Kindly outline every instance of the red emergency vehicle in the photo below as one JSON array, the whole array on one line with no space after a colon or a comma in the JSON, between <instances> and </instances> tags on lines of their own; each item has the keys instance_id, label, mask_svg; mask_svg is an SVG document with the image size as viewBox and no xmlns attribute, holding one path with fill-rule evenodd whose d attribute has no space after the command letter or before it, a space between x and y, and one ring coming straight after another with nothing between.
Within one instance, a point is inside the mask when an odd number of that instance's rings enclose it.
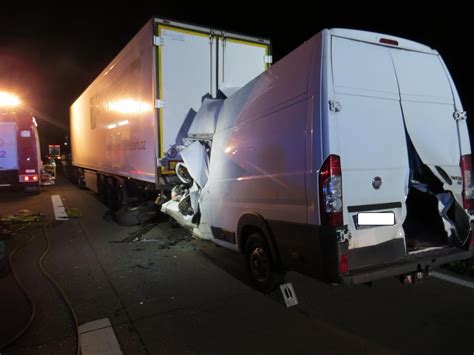
<instances>
[{"instance_id":1,"label":"red emergency vehicle","mask_svg":"<svg viewBox=\"0 0 474 355\"><path fill-rule=\"evenodd\" d=\"M39 140L36 121L32 115L22 110L7 110L0 108L0 187L10 187L16 189L21 189L27 192L32 192L39 193L40 189L40 177L41 165Z\"/></svg>"}]
</instances>

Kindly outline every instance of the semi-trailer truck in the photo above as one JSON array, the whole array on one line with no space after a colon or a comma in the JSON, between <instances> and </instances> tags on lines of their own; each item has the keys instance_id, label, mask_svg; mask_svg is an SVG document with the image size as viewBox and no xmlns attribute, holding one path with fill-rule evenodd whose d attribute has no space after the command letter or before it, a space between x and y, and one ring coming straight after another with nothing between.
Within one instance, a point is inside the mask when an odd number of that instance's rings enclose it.
<instances>
[{"instance_id":1,"label":"semi-trailer truck","mask_svg":"<svg viewBox=\"0 0 474 355\"><path fill-rule=\"evenodd\" d=\"M267 39L228 32L222 30L158 18L152 18L98 76L71 106L70 117L72 165L77 168L75 178L80 186L85 186L97 192L110 207L116 209L130 202L144 200L155 197L161 190L170 190L176 181L175 165L182 160L177 148L184 145L191 123L205 98L226 97L266 70L271 63L271 44Z\"/></svg>"}]
</instances>

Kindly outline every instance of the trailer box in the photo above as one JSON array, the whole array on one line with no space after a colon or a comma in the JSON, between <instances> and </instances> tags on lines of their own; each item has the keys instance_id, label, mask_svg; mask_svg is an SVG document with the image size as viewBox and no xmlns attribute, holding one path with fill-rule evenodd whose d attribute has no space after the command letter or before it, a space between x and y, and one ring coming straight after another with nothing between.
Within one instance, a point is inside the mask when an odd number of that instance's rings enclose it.
<instances>
[{"instance_id":1,"label":"trailer box","mask_svg":"<svg viewBox=\"0 0 474 355\"><path fill-rule=\"evenodd\" d=\"M72 162L74 166L81 168L90 188L99 192L103 189L101 181L122 186L124 178L130 186L135 182L149 189L166 189L174 173L176 163L182 160L176 148L182 144L190 125L204 98L213 98L234 92L267 69L271 62L269 40L232 33L207 27L196 26L153 17L99 75L71 106L70 115Z\"/></svg>"}]
</instances>

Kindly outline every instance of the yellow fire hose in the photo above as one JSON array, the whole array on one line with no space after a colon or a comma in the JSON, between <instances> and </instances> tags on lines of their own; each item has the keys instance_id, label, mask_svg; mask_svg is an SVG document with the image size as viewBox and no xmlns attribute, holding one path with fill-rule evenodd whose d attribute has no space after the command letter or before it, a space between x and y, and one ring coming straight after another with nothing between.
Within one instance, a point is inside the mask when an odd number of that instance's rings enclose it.
<instances>
[{"instance_id":1,"label":"yellow fire hose","mask_svg":"<svg viewBox=\"0 0 474 355\"><path fill-rule=\"evenodd\" d=\"M16 215L5 216L0 218L0 237L4 236L11 237L16 235L17 233L30 235L30 237L26 242L16 247L8 256L8 261L14 280L25 295L31 307L31 314L29 319L18 333L3 344L0 344L0 351L1 351L18 339L26 332L31 325L36 314L36 306L33 299L19 279L13 264L13 257L17 252L31 243L36 237L30 232L25 230L27 227L40 226L47 244L46 248L38 260L38 264L41 271L58 291L67 305L70 311L75 324L77 341L76 348L76 354L80 355L80 338L78 320L76 314L68 297L57 281L53 278L44 265L44 262L50 250L51 243L46 229L47 225L45 215L42 212L38 213L23 213Z\"/></svg>"}]
</instances>

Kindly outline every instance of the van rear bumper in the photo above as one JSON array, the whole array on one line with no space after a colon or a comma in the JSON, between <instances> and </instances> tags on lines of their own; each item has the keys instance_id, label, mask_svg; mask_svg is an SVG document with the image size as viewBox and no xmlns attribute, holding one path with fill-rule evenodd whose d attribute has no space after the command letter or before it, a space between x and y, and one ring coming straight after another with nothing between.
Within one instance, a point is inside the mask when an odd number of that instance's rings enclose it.
<instances>
[{"instance_id":1,"label":"van rear bumper","mask_svg":"<svg viewBox=\"0 0 474 355\"><path fill-rule=\"evenodd\" d=\"M400 260L388 264L354 270L350 270L348 275L341 276L340 283L346 285L360 284L384 278L418 272L425 272L443 264L466 259L474 257L474 249L468 250L461 250L457 248L448 248L420 254L410 255Z\"/></svg>"}]
</instances>

